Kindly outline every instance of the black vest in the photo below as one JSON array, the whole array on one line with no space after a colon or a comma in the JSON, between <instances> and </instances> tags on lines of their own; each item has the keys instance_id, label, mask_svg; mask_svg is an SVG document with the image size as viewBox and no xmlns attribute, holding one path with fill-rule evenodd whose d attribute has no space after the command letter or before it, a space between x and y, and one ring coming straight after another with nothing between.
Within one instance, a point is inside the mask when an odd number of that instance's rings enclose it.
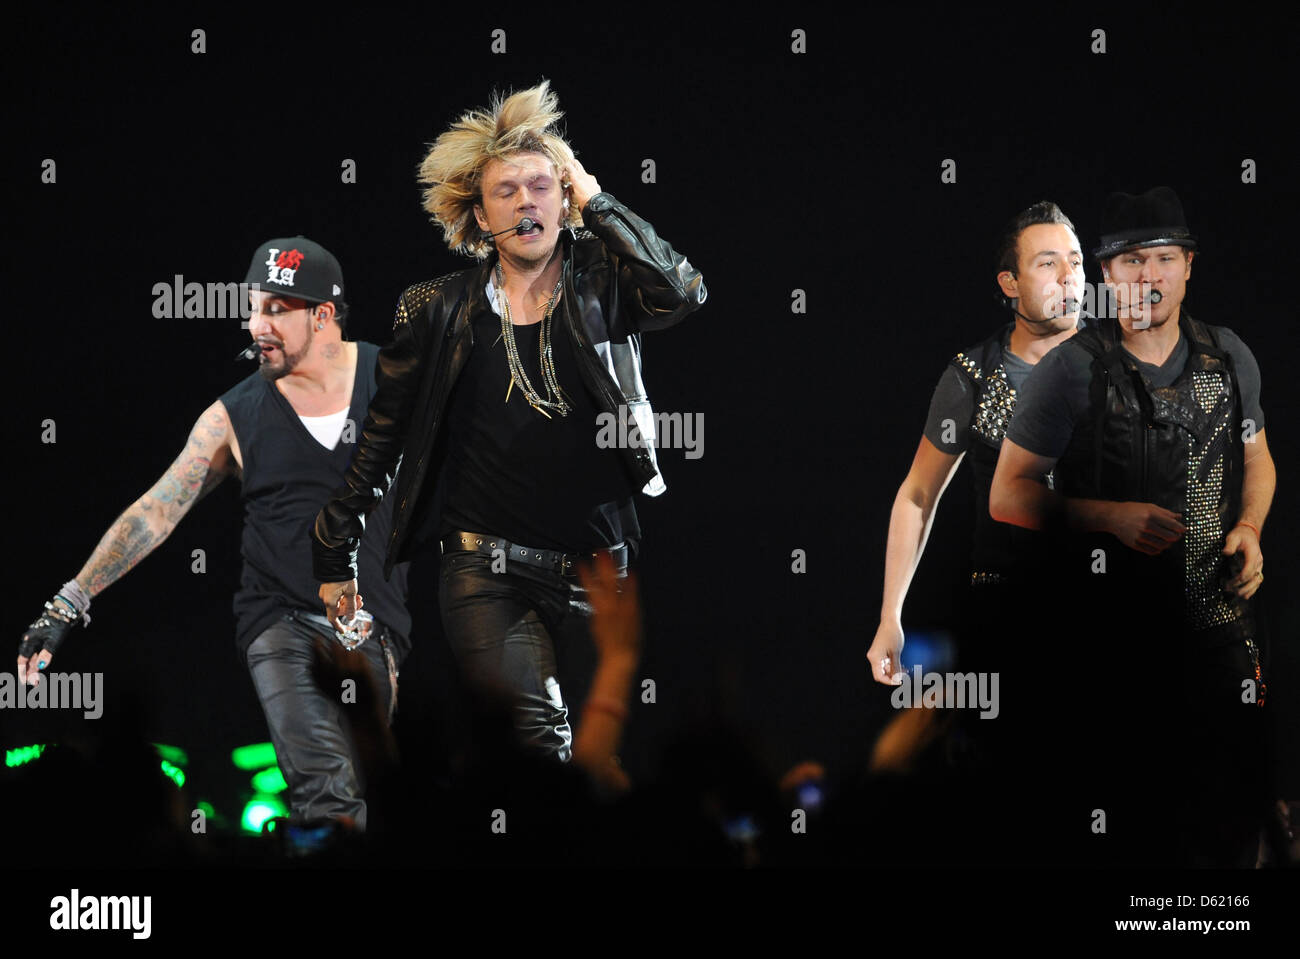
<instances>
[{"instance_id":1,"label":"black vest","mask_svg":"<svg viewBox=\"0 0 1300 959\"><path fill-rule=\"evenodd\" d=\"M241 541L243 564L240 588L233 599L241 657L254 639L291 609L323 614L312 569L310 532L321 509L344 482L344 476L354 454L375 386L374 369L379 347L359 341L353 394L344 433L334 450L326 450L307 430L284 395L256 371L222 396L239 445L242 461L242 496L245 512ZM397 645L401 654L406 651L411 619L405 605L407 565L398 566L388 582L383 575L386 547L391 528L392 503L386 499L368 516L359 554L359 587L366 609L383 625L398 634Z\"/></svg>"},{"instance_id":2,"label":"black vest","mask_svg":"<svg viewBox=\"0 0 1300 959\"><path fill-rule=\"evenodd\" d=\"M1245 602L1225 594L1221 582L1227 570L1222 543L1239 516L1244 462L1241 398L1230 355L1221 347L1215 328L1182 314L1179 327L1188 344L1189 358L1179 377L1168 388L1150 388L1134 360L1121 347L1123 337L1115 320L1106 320L1072 338L1070 343L1087 351L1092 358L1088 416L1076 427L1069 446L1055 468L1058 490L1069 497L1152 503L1181 514L1186 534L1155 558L1115 544L1107 553L1107 579L1145 585L1149 599L1169 614L1169 595L1181 596L1186 626L1196 631L1246 622Z\"/></svg>"},{"instance_id":3,"label":"black vest","mask_svg":"<svg viewBox=\"0 0 1300 959\"><path fill-rule=\"evenodd\" d=\"M996 521L989 514L990 489L1002 441L1013 416L1017 393L1010 384L1002 364L1002 353L1014 328L1014 321L976 346L955 356L950 362L969 382L976 396L974 411L969 427L970 439L967 456L974 480L975 508L974 542L972 556L972 577L977 583L981 574L1015 580L1033 568L1040 558L1044 543L1040 533Z\"/></svg>"}]
</instances>

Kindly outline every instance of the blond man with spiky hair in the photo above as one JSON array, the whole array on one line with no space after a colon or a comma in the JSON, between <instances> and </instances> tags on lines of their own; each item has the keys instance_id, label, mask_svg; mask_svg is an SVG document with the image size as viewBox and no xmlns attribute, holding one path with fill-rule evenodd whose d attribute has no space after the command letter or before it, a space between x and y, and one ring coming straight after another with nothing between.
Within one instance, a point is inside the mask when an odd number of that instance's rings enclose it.
<instances>
[{"instance_id":1,"label":"blond man with spiky hair","mask_svg":"<svg viewBox=\"0 0 1300 959\"><path fill-rule=\"evenodd\" d=\"M314 566L328 616L347 620L363 602L357 594L356 551L366 515L386 493L396 504L385 571L436 543L441 551L439 597L445 633L471 686L509 701L523 742L567 761L573 742L556 670L556 644L568 633L586 633L591 608L577 575L579 565L607 553L623 577L641 536L631 494L664 492L654 450L654 417L641 378L640 333L674 326L706 301L701 274L646 223L599 186L558 131L559 101L545 81L465 114L436 140L419 168L426 208L452 250L476 258L474 267L408 288L398 302L393 341L378 357L378 386L345 487L319 515L313 537ZM596 701L587 706L614 714L626 711L623 703Z\"/></svg>"},{"instance_id":2,"label":"blond man with spiky hair","mask_svg":"<svg viewBox=\"0 0 1300 959\"><path fill-rule=\"evenodd\" d=\"M489 162L528 152L545 158L556 171L564 171L577 162L570 145L553 130L562 115L546 80L537 86L494 101L492 109L469 111L434 143L419 168L418 182L425 184L424 208L442 229L449 249L483 260L491 255L494 245L483 238L483 223L477 218L476 208L481 206L483 174ZM583 224L580 209L570 202L564 209L563 225L578 228Z\"/></svg>"}]
</instances>

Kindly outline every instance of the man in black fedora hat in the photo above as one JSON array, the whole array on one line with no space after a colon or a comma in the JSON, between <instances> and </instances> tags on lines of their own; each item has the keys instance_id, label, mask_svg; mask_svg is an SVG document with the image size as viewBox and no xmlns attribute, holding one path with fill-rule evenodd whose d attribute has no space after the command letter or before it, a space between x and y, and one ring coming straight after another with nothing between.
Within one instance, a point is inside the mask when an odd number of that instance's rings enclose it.
<instances>
[{"instance_id":1,"label":"man in black fedora hat","mask_svg":"<svg viewBox=\"0 0 1300 959\"><path fill-rule=\"evenodd\" d=\"M316 609L316 586L304 547L314 517L344 477L356 448L357 428L376 389L377 345L344 340L347 308L342 270L332 253L304 236L268 240L255 250L246 274L252 343L239 357L258 360L259 368L216 399L198 418L183 450L165 474L117 518L77 575L62 586L22 638L17 661L20 681L38 685L73 626L88 621L90 602L164 542L197 501L231 475L240 479L245 514L241 538L242 574L234 602L237 647L250 672L289 791L291 814L286 846L291 853L315 852L346 832L366 829L367 817L358 750L349 729L348 700L316 679L317 644L332 641L336 631ZM390 508L376 513L359 548L373 560L366 575L367 608L373 615L365 642L349 636L335 663L371 676L380 711L395 707L397 667L409 647L405 565L388 581L375 575L392 518Z\"/></svg>"},{"instance_id":2,"label":"man in black fedora hat","mask_svg":"<svg viewBox=\"0 0 1300 959\"><path fill-rule=\"evenodd\" d=\"M1078 675L1110 686L1070 687L1080 698L1078 713L1089 733L1079 748L1102 747L1101 760L1079 779L1080 802L1092 805L1093 835L1115 837L1107 853L1130 860L1252 866L1257 845L1265 690L1256 623L1249 601L1264 579L1260 535L1272 499L1276 475L1265 437L1258 365L1234 331L1193 320L1182 307L1196 246L1175 191L1160 186L1142 195L1114 194L1106 202L1096 257L1118 310L1044 358L1026 383L994 476L989 509L996 520L1054 532L1060 575L1075 585ZM1046 489L1034 478L1054 470L1056 490Z\"/></svg>"}]
</instances>

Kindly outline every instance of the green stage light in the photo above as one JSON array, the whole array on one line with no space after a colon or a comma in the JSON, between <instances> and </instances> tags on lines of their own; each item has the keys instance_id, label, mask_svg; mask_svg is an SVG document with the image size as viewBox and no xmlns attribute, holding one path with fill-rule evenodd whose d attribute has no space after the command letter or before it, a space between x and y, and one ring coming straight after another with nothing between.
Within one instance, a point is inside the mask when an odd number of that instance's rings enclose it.
<instances>
[{"instance_id":1,"label":"green stage light","mask_svg":"<svg viewBox=\"0 0 1300 959\"><path fill-rule=\"evenodd\" d=\"M164 759L159 763L163 773L169 777L175 784L178 788L183 787L186 779L185 774L183 770Z\"/></svg>"},{"instance_id":2,"label":"green stage light","mask_svg":"<svg viewBox=\"0 0 1300 959\"><path fill-rule=\"evenodd\" d=\"M267 794L275 794L287 790L287 783L278 767L273 767L261 771L254 775L251 782L252 786L257 792Z\"/></svg>"},{"instance_id":3,"label":"green stage light","mask_svg":"<svg viewBox=\"0 0 1300 959\"><path fill-rule=\"evenodd\" d=\"M270 818L288 816L287 807L275 796L256 795L246 804L242 816L241 825L245 830L256 833L261 833L263 824Z\"/></svg>"},{"instance_id":4,"label":"green stage light","mask_svg":"<svg viewBox=\"0 0 1300 959\"><path fill-rule=\"evenodd\" d=\"M277 760L275 754L273 744L266 742L238 747L232 751L232 762L239 768L245 770L257 770L276 765Z\"/></svg>"},{"instance_id":5,"label":"green stage light","mask_svg":"<svg viewBox=\"0 0 1300 959\"><path fill-rule=\"evenodd\" d=\"M12 748L6 751L5 764L7 768L14 768L36 759L42 754L46 747L43 743L28 746Z\"/></svg>"},{"instance_id":6,"label":"green stage light","mask_svg":"<svg viewBox=\"0 0 1300 959\"><path fill-rule=\"evenodd\" d=\"M160 759L165 760L176 766L188 766L188 757L186 752L179 747L158 743L152 743L153 746Z\"/></svg>"}]
</instances>

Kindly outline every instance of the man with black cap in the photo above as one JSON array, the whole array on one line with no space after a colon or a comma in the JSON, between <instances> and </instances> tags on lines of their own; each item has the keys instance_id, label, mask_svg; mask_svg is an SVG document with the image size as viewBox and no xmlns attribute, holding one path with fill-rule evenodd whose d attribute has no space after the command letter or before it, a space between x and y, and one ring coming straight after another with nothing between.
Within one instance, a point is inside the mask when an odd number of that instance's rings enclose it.
<instances>
[{"instance_id":1,"label":"man with black cap","mask_svg":"<svg viewBox=\"0 0 1300 959\"><path fill-rule=\"evenodd\" d=\"M337 691L322 691L313 676L316 641L334 642L335 630L316 610L316 586L304 546L317 512L341 482L355 450L356 432L375 389L376 345L342 340L347 313L342 272L335 257L315 242L299 236L265 242L254 255L246 277L251 309L249 330L255 342L240 357L258 358L260 368L214 402L199 416L184 450L159 481L117 519L76 577L64 585L23 637L18 658L19 681L37 684L69 631L79 621L87 623L90 601L161 544L198 500L230 474L240 477L245 511L241 550L244 561L240 588L234 599L238 647L246 662L264 710L281 770L290 788L290 849L303 852L326 844L340 825L363 831L367 818L355 751L343 719L346 707ZM378 574L391 511L377 511L360 546L371 558L365 605L373 618L359 647L357 634L344 637L359 665L364 662L383 706L395 707L397 666L409 646L404 566L387 582Z\"/></svg>"},{"instance_id":2,"label":"man with black cap","mask_svg":"<svg viewBox=\"0 0 1300 959\"><path fill-rule=\"evenodd\" d=\"M1195 321L1182 307L1196 246L1175 191L1161 186L1141 195L1113 194L1106 204L1097 258L1118 310L1047 356L1027 380L995 472L989 506L994 519L1059 534L1056 573L1075 586L1071 599L1079 673L1106 683L1109 689L1073 689L1082 697L1080 714L1090 731L1109 726L1103 761L1078 781L1094 839L1108 834L1119 840L1106 852L1129 861L1176 861L1206 865L1253 866L1259 821L1265 691L1255 616L1248 601L1263 581L1260 535L1274 492L1275 474L1264 431L1258 366L1251 352L1233 331ZM1055 471L1055 491L1034 481L1047 470Z\"/></svg>"}]
</instances>

